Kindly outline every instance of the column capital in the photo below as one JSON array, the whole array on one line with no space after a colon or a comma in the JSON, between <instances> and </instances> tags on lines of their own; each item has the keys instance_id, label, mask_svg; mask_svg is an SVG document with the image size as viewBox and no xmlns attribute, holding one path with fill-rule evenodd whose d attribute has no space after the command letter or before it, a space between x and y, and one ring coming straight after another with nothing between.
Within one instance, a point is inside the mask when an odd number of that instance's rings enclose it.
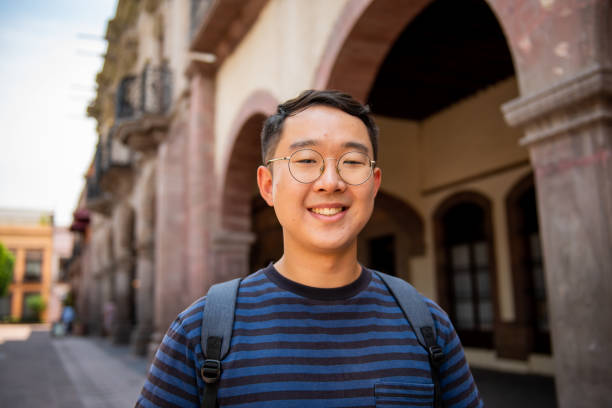
<instances>
[{"instance_id":1,"label":"column capital","mask_svg":"<svg viewBox=\"0 0 612 408\"><path fill-rule=\"evenodd\" d=\"M531 145L572 130L604 120L612 120L612 104L609 99L612 94L612 68L595 65L546 89L515 99L503 105L502 110L508 124L512 126L524 126L526 135L520 142L522 146Z\"/></svg>"}]
</instances>

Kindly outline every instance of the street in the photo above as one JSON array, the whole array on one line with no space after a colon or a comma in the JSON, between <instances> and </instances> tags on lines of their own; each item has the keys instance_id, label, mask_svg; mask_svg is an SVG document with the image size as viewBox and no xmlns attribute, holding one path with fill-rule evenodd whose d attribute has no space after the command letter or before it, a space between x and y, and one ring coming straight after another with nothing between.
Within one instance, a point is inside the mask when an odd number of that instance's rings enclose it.
<instances>
[{"instance_id":1,"label":"street","mask_svg":"<svg viewBox=\"0 0 612 408\"><path fill-rule=\"evenodd\" d=\"M132 407L144 382L148 364L144 359L131 355L126 347L115 347L100 339L75 337L51 338L48 328L42 325L0 325L0 399L2 407L17 407L24 408L45 406L51 408L83 407L88 408L117 407Z\"/></svg>"}]
</instances>

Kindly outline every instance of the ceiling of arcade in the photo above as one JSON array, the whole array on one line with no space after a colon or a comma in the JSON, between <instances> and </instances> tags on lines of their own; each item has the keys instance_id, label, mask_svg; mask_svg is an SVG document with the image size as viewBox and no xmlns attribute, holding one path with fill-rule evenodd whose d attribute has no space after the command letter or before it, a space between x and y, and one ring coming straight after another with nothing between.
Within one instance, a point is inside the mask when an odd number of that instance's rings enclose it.
<instances>
[{"instance_id":1,"label":"ceiling of arcade","mask_svg":"<svg viewBox=\"0 0 612 408\"><path fill-rule=\"evenodd\" d=\"M370 92L368 101L374 113L385 116L414 120L422 120L467 97L514 74L512 59L506 40L495 16L484 0L438 0L426 7L401 33L381 65Z\"/></svg>"}]
</instances>

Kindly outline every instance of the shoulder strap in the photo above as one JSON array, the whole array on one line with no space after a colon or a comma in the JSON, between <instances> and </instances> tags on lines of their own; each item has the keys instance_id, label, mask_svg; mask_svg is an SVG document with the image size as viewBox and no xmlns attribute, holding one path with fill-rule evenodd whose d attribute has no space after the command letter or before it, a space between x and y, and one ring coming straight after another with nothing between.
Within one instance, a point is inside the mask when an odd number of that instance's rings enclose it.
<instances>
[{"instance_id":1,"label":"shoulder strap","mask_svg":"<svg viewBox=\"0 0 612 408\"><path fill-rule=\"evenodd\" d=\"M205 361L201 369L201 377L206 384L202 408L216 408L216 402L218 383L221 373L221 360L228 354L232 333L236 301L241 278L233 280L214 285L209 290L207 295L202 319L201 342L202 349L205 357Z\"/></svg>"},{"instance_id":2,"label":"shoulder strap","mask_svg":"<svg viewBox=\"0 0 612 408\"><path fill-rule=\"evenodd\" d=\"M442 348L437 344L436 339L437 338L434 321L430 310L422 297L414 287L404 280L381 272L375 271L377 275L381 278L392 294L398 303L403 313L414 331L418 341L426 350L429 356L430 364L432 368L431 373L434 386L435 407L442 407L439 373L439 369L444 360L444 356Z\"/></svg>"}]
</instances>

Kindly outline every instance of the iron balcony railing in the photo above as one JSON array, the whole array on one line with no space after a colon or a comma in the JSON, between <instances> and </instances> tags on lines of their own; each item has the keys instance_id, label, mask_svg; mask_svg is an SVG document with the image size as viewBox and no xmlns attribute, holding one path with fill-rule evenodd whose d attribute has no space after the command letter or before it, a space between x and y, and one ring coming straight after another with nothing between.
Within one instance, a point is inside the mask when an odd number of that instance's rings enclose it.
<instances>
[{"instance_id":1,"label":"iron balcony railing","mask_svg":"<svg viewBox=\"0 0 612 408\"><path fill-rule=\"evenodd\" d=\"M116 117L117 121L135 119L145 114L164 114L168 112L171 102L171 73L166 63L159 66L147 65L139 75L129 75L123 78L120 82L117 90L116 109Z\"/></svg>"}]
</instances>

